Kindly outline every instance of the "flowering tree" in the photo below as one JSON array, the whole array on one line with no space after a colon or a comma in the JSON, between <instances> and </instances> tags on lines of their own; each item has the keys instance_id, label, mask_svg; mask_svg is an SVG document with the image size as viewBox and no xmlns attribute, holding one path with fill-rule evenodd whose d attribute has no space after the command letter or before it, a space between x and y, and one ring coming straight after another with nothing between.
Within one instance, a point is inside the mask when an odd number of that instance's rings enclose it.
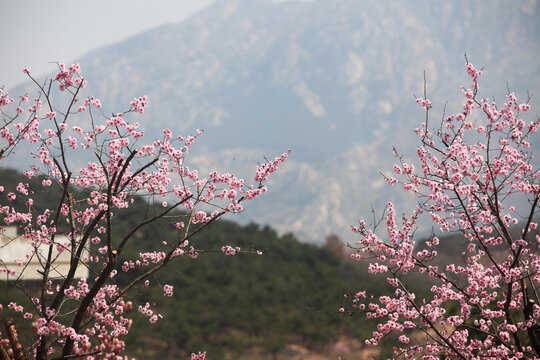
<instances>
[{"instance_id":1,"label":"flowering tree","mask_svg":"<svg viewBox=\"0 0 540 360\"><path fill-rule=\"evenodd\" d=\"M31 250L24 258L16 260L17 269L10 268L5 261L0 264L0 270L4 280L17 283L30 262L39 264L40 294L30 296L32 309L13 302L6 305L10 310L23 313L35 331L35 342L22 349L13 332L8 332L12 345L12 355L18 359L30 354L37 359L46 359L53 354L57 358L116 359L125 347L121 337L129 331L131 321L127 313L133 306L127 297L130 289L139 284L149 285L149 277L178 256L197 257L199 251L190 244L190 238L224 214L242 212L242 202L257 197L266 191L265 181L287 157L287 153L256 167L255 184L249 185L232 174L212 171L205 178L196 170L188 167L187 160L190 147L203 132L198 130L196 136L174 137L170 130L164 129L162 138L148 142L139 128L139 123L127 121L133 114L142 113L147 105L147 96L133 99L128 110L108 116L103 115L98 98L81 96L87 83L81 75L78 63L69 67L59 64L59 70L54 79L41 83L32 77L28 69L23 69L38 89L34 99L25 95L14 101L5 90L0 89L0 107L3 116L0 125L0 165L10 156L22 151L30 158L23 175L29 178L40 177L42 188L32 188L22 181L0 206L3 226L16 226L21 237ZM127 258L124 251L133 240L138 230L155 221L176 229L178 235L175 244L164 243L158 238L144 240L151 242L153 251L142 253L135 259ZM131 230L119 237L113 237L117 217L142 198L147 202L146 216ZM57 188L60 200L44 204L34 204L33 195L50 187ZM122 288L114 283L117 271L128 272L138 269L131 282ZM69 266L60 278L52 278L61 254L68 254ZM162 317L147 303L137 307L153 323ZM89 267L90 278L77 278L76 273L82 267ZM231 256L242 250L225 244L221 250ZM173 296L173 286L163 285L164 296ZM14 205L15 199L24 199L25 208L21 210ZM193 359L204 359L204 353L192 354ZM0 183L0 192L6 190Z\"/></svg>"},{"instance_id":2,"label":"flowering tree","mask_svg":"<svg viewBox=\"0 0 540 360\"><path fill-rule=\"evenodd\" d=\"M444 118L440 127L433 129L429 126L429 112L433 105L425 97L416 99L426 112L425 122L415 131L420 141L417 169L394 151L399 163L393 167L398 177L386 177L387 183L403 185L403 189L418 196L419 204L409 217L404 215L398 222L394 204L388 203L381 221L371 225L363 221L351 229L361 236L352 256L357 259L369 259L369 274L382 274L395 289L391 294L376 296L363 291L348 295L352 300L341 312L362 312L369 318L377 320L378 324L367 344L376 345L388 334L395 333L399 344L393 347L394 358L465 359L540 358L540 312L538 288L540 277L539 235L536 231L540 189L540 171L534 165L530 142L540 123L539 118L527 123L519 117L531 108L527 102L520 104L513 93L508 94L502 107L487 99L479 99L478 79L482 72L467 61L466 69L473 82L470 89L461 88L466 100L462 112ZM456 252L453 263L441 263L438 249L442 244L434 234L421 248L414 240L414 233L419 217L427 214L441 233L461 233L466 244L461 252ZM414 293L411 279L432 285L427 294Z\"/></svg>"}]
</instances>

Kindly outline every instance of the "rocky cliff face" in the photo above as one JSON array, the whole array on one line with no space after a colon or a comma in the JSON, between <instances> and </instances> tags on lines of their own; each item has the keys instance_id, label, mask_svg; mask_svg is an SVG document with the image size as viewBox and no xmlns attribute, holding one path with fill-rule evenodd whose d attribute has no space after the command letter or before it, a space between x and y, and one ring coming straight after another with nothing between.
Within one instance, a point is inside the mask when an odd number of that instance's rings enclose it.
<instances>
[{"instance_id":1,"label":"rocky cliff face","mask_svg":"<svg viewBox=\"0 0 540 360\"><path fill-rule=\"evenodd\" d=\"M195 149L193 161L203 167L230 165L251 177L252 165L265 154L271 157L292 148L291 160L274 180L270 195L253 204L242 219L270 223L283 231L293 231L306 240L320 242L331 232L346 234L349 225L354 225L359 217L369 216L371 203L378 207L389 198L404 200L382 181L377 172L391 169L392 144L412 157L414 150L412 130L422 122L424 114L414 102L413 94L423 95L423 72L427 76L428 95L434 103L434 121L438 121L447 100L447 112L458 111L460 102L459 85L470 86L464 67L464 52L476 66L484 66L485 73L480 89L502 102L507 85L523 97L527 90L537 91L540 83L538 2L522 0L511 6L505 2L458 1L442 2L407 0L397 2L334 0L272 2L261 0L222 0L184 22L162 26L112 46L95 50L78 60L90 84L89 92L101 98L106 113L127 108L134 96L149 95L150 104L141 121L148 135L159 138L161 128L167 127L183 134L193 133L198 127L207 131ZM533 110L538 101L533 97Z\"/></svg>"}]
</instances>

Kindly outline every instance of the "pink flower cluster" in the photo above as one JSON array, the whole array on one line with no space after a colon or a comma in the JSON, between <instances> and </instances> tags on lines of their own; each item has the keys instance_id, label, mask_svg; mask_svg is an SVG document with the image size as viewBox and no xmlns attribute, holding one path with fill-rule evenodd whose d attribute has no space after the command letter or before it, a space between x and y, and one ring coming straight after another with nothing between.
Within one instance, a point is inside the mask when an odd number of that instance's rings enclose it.
<instances>
[{"instance_id":1,"label":"pink flower cluster","mask_svg":"<svg viewBox=\"0 0 540 360\"><path fill-rule=\"evenodd\" d=\"M164 285L163 289L164 291L164 295L170 297L174 296L173 295L173 286L169 285Z\"/></svg>"},{"instance_id":2,"label":"pink flower cluster","mask_svg":"<svg viewBox=\"0 0 540 360\"><path fill-rule=\"evenodd\" d=\"M540 191L540 174L530 150L533 137L540 124L539 117L526 122L522 117L531 107L526 103L519 103L514 93L507 94L505 103L500 107L488 99L478 99L478 78L483 73L467 62L467 72L472 79L472 89L461 88L465 100L463 112L445 117L440 130L427 129L427 122L415 131L421 143L417 150L418 170L395 152L399 163L394 166L395 177L386 177L388 184L399 184L419 198L419 204L410 216L404 216L398 221L394 204L389 202L386 208L383 236L379 234L379 225L369 229L365 220L351 229L361 237L352 258L369 260L368 272L385 276L394 289L392 293L381 296L368 295L365 291L359 292L352 299L350 312L363 312L367 317L378 321L377 328L365 343L376 346L388 333L397 333L400 344L394 347L395 358L420 358L501 359L540 358L540 338L536 330L540 325L540 309L538 295L540 260L538 249L539 236L532 233L537 227ZM440 258L438 249L443 240L435 236L419 245L414 236L419 217L426 215L431 219L441 233L461 233L465 243L457 263L448 263L446 258ZM406 280L408 276L431 286L429 296L415 294ZM417 102L428 112L431 108L430 101L418 97ZM447 246L458 248L459 242Z\"/></svg>"},{"instance_id":3,"label":"pink flower cluster","mask_svg":"<svg viewBox=\"0 0 540 360\"><path fill-rule=\"evenodd\" d=\"M206 352L198 352L198 354L192 353L191 356L191 360L205 360L206 354Z\"/></svg>"},{"instance_id":4,"label":"pink flower cluster","mask_svg":"<svg viewBox=\"0 0 540 360\"><path fill-rule=\"evenodd\" d=\"M233 247L229 245L226 245L222 247L221 251L227 255L234 255L237 253L235 252L240 252L241 248L239 247Z\"/></svg>"},{"instance_id":5,"label":"pink flower cluster","mask_svg":"<svg viewBox=\"0 0 540 360\"><path fill-rule=\"evenodd\" d=\"M269 175L277 170L280 164L281 164L287 159L288 155L292 150L288 150L288 152L283 154L279 157L277 157L272 161L270 161L257 167L255 177L255 181L262 182L266 181Z\"/></svg>"},{"instance_id":6,"label":"pink flower cluster","mask_svg":"<svg viewBox=\"0 0 540 360\"><path fill-rule=\"evenodd\" d=\"M0 204L0 219L4 224L17 226L22 238L37 251L28 255L43 265L44 303L34 302L34 308L25 313L24 318L37 317L33 324L36 336L35 356L40 359L60 348L64 357L95 353L100 355L85 355L86 359L116 359L126 346L121 339L129 330L131 322L127 314L133 305L124 299L129 290L141 283L150 286L147 278L178 256L197 257L200 251L188 242L193 235L224 214L243 211L243 202L254 199L267 191L264 181L287 159L288 152L257 167L254 184L250 184L230 173L210 172L207 176L187 165L190 148L204 132L197 129L195 134L187 137L173 136L172 131L165 129L162 138L146 141L138 123L128 120L129 116L143 114L148 102L147 96L135 98L130 104L130 110L101 119L90 111L94 108L100 109L102 105L99 99L81 94L88 83L82 78L80 66L59 64L59 70L53 80L65 99L56 104L49 91L35 82L38 94L30 104L26 94L16 103L0 88L1 123L0 128L0 162L16 148L29 149L29 167L24 174L29 178L40 176L43 188L59 187L63 198L55 203L47 204L48 210L38 212L34 206L33 193L39 191L22 182L12 191L7 192L7 204ZM147 238L150 250L131 260L124 251L141 233L140 229L153 222L158 222L178 232L178 242L169 243ZM133 231L117 238L112 236L118 217L137 201L145 200L155 211L137 224ZM58 265L59 253L70 258L70 267L67 274L53 287L49 272ZM76 280L76 270L86 262L97 263L99 269L92 281ZM115 275L120 271L127 272L138 268L139 274L135 280L121 288L115 284ZM163 316L150 309L150 303L137 308L153 323ZM28 206L25 211L16 210L13 204L20 199ZM241 249L226 245L222 251L232 256ZM0 271L11 276L17 273L2 263ZM173 296L173 286L163 285L164 296ZM59 240L58 228L67 228L66 240ZM23 308L14 303L7 306L11 311L24 312ZM206 353L199 353L195 358L204 359ZM25 68L24 72L33 80L30 70Z\"/></svg>"},{"instance_id":7,"label":"pink flower cluster","mask_svg":"<svg viewBox=\"0 0 540 360\"><path fill-rule=\"evenodd\" d=\"M72 64L67 70L65 64L59 63L59 70L56 75L55 79L59 84L59 89L62 91L71 87L84 87L88 84L85 80L77 76L81 72L79 64ZM24 72L28 74L31 73L26 67Z\"/></svg>"},{"instance_id":8,"label":"pink flower cluster","mask_svg":"<svg viewBox=\"0 0 540 360\"><path fill-rule=\"evenodd\" d=\"M144 109L149 101L147 101L148 99L146 95L145 96L137 98L134 98L130 104L133 110L141 114L144 113Z\"/></svg>"},{"instance_id":9,"label":"pink flower cluster","mask_svg":"<svg viewBox=\"0 0 540 360\"><path fill-rule=\"evenodd\" d=\"M14 100L10 98L9 98L9 93L2 88L0 88L0 107L2 106L6 106L12 103Z\"/></svg>"}]
</instances>

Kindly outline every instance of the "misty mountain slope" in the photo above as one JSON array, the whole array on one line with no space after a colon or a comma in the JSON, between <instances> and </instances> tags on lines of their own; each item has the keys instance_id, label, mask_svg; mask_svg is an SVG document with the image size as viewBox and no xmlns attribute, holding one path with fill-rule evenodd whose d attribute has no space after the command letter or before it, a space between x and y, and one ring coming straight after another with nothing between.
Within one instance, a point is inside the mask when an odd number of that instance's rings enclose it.
<instances>
[{"instance_id":1,"label":"misty mountain slope","mask_svg":"<svg viewBox=\"0 0 540 360\"><path fill-rule=\"evenodd\" d=\"M471 86L463 64L465 51L470 61L486 70L480 85L482 94L503 101L507 83L522 98L527 90L537 91L540 83L538 1L520 1L511 6L502 1L482 2L459 1L443 2L409 0L397 2L333 0L273 2L262 0L226 0L217 2L184 22L162 26L114 45L95 50L78 60L90 85L88 91L101 99L106 113L126 109L134 96L149 95L149 106L140 121L149 137L160 137L160 130L166 127L186 135L198 128L207 130L200 140L205 152L198 158L202 164L230 164L243 169L251 166L265 154L272 157L292 148L291 160L273 180L272 193L249 206L245 219L271 223L282 231L293 231L306 240L321 242L327 233L347 234L348 225L354 225L359 217L369 216L370 205L382 206L390 196L398 201L404 199L382 183L378 171L391 169L393 144L405 153L414 154L413 131L423 120L424 112L415 104L413 94L423 96L423 71L427 75L428 95L434 104L433 119L437 122L448 99L447 111L459 111L462 98L459 85ZM240 163L240 157L254 160L249 165ZM533 112L539 101L533 96Z\"/></svg>"}]
</instances>

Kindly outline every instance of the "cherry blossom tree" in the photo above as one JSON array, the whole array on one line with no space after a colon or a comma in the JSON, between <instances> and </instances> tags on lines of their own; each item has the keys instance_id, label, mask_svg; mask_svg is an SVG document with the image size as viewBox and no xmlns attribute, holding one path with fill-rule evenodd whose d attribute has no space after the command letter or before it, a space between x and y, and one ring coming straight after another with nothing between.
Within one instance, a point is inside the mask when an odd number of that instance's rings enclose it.
<instances>
[{"instance_id":1,"label":"cherry blossom tree","mask_svg":"<svg viewBox=\"0 0 540 360\"><path fill-rule=\"evenodd\" d=\"M4 314L8 311L21 312L28 323L19 323L17 327L32 326L35 333L34 342L22 348L20 342L8 352L18 360L27 354L37 359L59 358L118 359L125 347L122 336L128 333L132 321L128 313L135 306L152 324L162 317L150 304L134 304L129 299L130 289L136 286L150 286L150 276L178 257L198 257L199 250L190 244L191 238L224 214L242 212L244 201L253 199L266 192L265 181L287 157L288 153L256 166L253 185L232 174L213 171L205 175L187 165L190 148L204 132L199 130L192 136L176 136L167 128L160 139L147 140L139 124L130 118L143 113L148 103L146 96L133 99L125 111L105 117L100 99L82 95L87 84L77 63L68 67L59 64L59 70L54 79L38 82L27 68L23 69L35 86L36 93L12 99L4 89L0 89L0 165L5 165L9 157L24 152L27 164L17 164L27 178L40 177L42 188L30 188L26 182L19 183L16 190L7 194L7 203L0 204L1 227L17 226L19 235L31 250L24 259L18 259L16 269L0 263L2 280L17 283L30 262L39 263L40 293L29 297L33 306L25 308L14 302L2 305ZM156 221L176 230L178 235L175 244L162 242L159 238L146 239L154 250L140 254L139 258L128 258L124 252L140 229ZM112 236L120 214L144 198L148 209L144 219L122 236ZM59 201L36 205L33 198L36 193L52 187L60 194ZM59 279L52 276L61 253L68 254L69 266ZM114 282L117 272L132 272L137 269L130 283L121 287ZM220 250L228 256L243 250L227 244ZM87 278L79 278L76 274L81 267L88 267L90 274ZM164 296L173 296L173 286L165 284L163 288ZM14 206L15 199L23 199L26 207L22 210ZM204 359L205 353L192 354L192 359ZM15 337L14 332L7 332L11 341ZM1 357L8 353L1 349ZM0 183L0 192L6 190ZM3 347L8 348L4 338Z\"/></svg>"},{"instance_id":2,"label":"cherry blossom tree","mask_svg":"<svg viewBox=\"0 0 540 360\"><path fill-rule=\"evenodd\" d=\"M379 297L363 289L355 293L344 294L350 299L339 311L346 313L364 313L366 317L377 321L378 325L366 344L374 346L390 333L399 340L393 348L394 357L406 359L501 359L540 358L540 299L538 294L540 278L539 236L537 229L540 187L540 172L532 154L540 121L538 117L528 122L522 119L530 109L529 100L520 103L513 92L508 93L502 106L486 98L480 98L478 80L482 72L467 61L466 70L472 81L470 88L461 88L465 100L462 110L451 116L444 115L441 125L432 128L429 116L433 104L425 96L416 101L426 111L425 121L415 132L419 139L416 163L406 162L405 157L394 150L398 162L393 169L396 175L384 177L387 182L417 196L419 205L408 215L403 215L399 220L395 205L389 201L381 218L368 222L362 220L351 229L360 236L352 258L368 260L370 274L384 276L394 291ZM456 249L451 263L445 262L438 251L444 243L434 233L460 235L465 240L444 239L455 243L445 246ZM433 235L422 244L415 240L415 231L422 216L427 216L434 226ZM418 291L418 284L430 284L425 292Z\"/></svg>"}]
</instances>

